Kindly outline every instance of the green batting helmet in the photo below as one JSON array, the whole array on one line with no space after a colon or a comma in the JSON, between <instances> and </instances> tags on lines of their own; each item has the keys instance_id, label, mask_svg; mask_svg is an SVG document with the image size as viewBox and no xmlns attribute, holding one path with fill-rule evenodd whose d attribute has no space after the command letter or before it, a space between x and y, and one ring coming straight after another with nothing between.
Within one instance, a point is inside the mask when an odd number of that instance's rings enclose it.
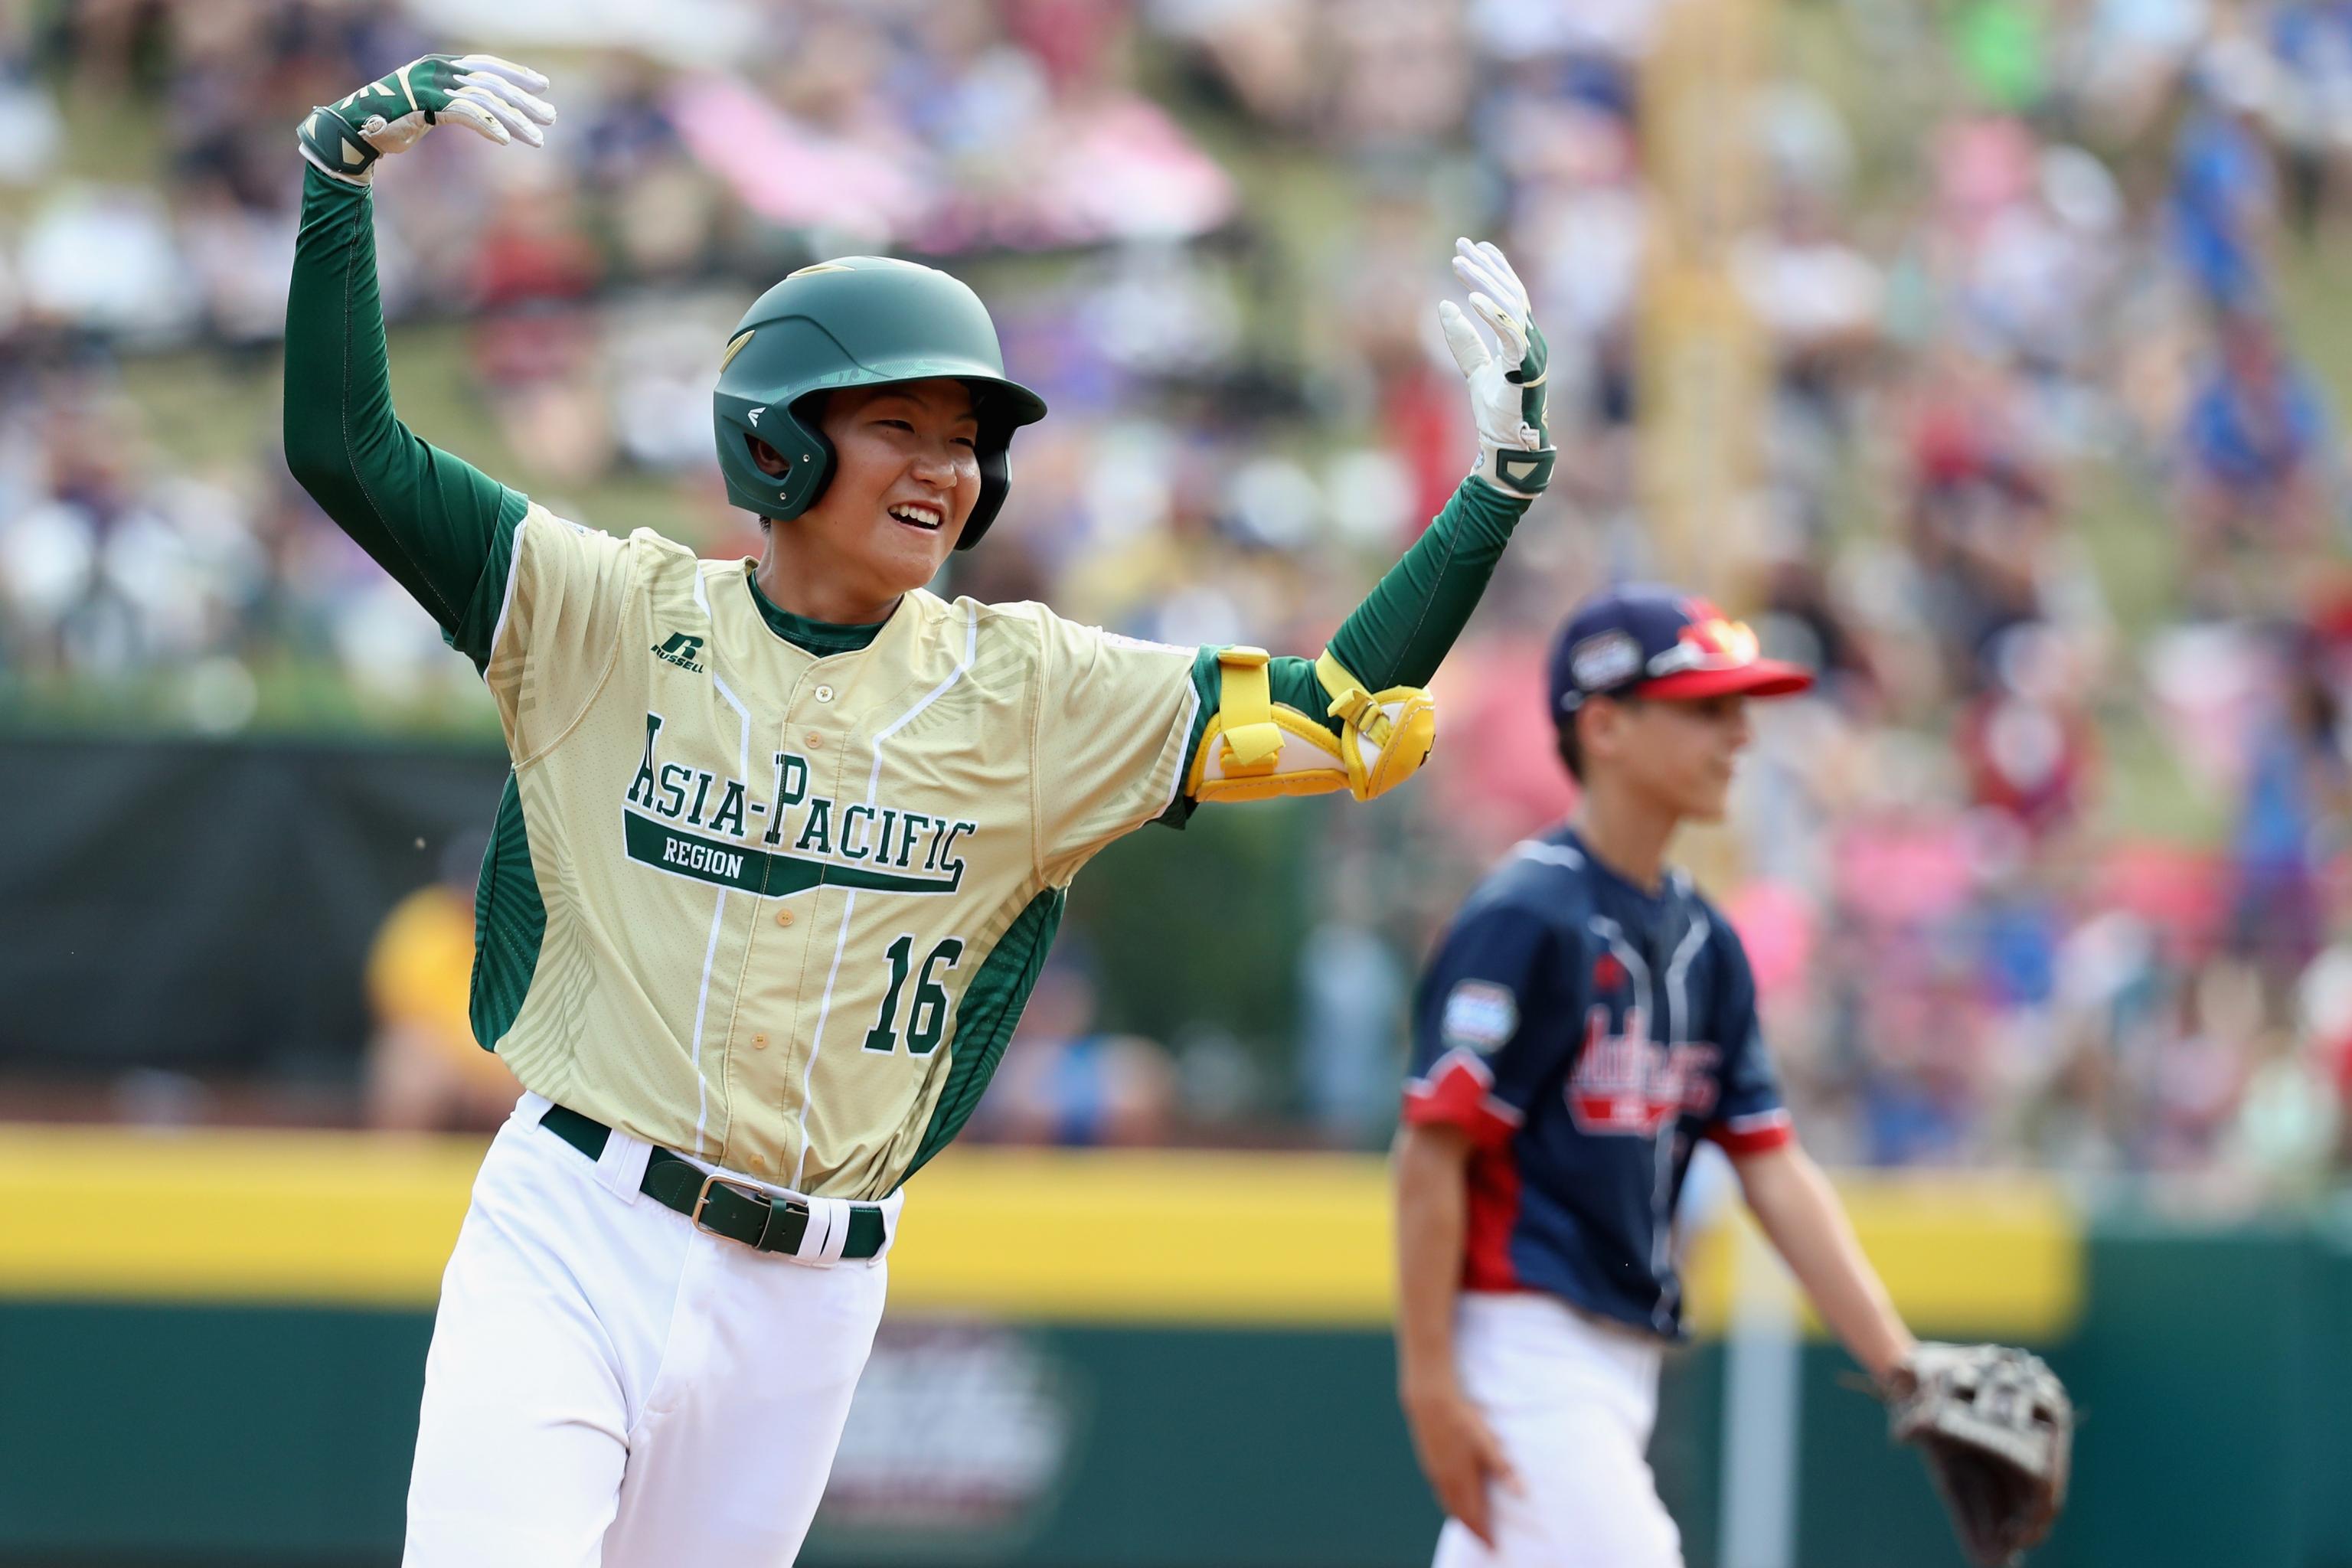
<instances>
[{"instance_id":1,"label":"green batting helmet","mask_svg":"<svg viewBox=\"0 0 2352 1568\"><path fill-rule=\"evenodd\" d=\"M829 389L943 377L962 381L971 389L980 426L981 492L956 546L969 550L987 532L1009 489L1009 443L1013 429L1044 417L1046 405L1034 392L1005 377L998 338L984 305L967 285L938 269L885 257L847 257L801 268L770 289L746 311L728 346L713 398L719 456L731 503L768 519L791 519L814 504L829 480L836 458L808 400ZM750 440L756 436L785 458L789 471L771 476L753 459Z\"/></svg>"}]
</instances>

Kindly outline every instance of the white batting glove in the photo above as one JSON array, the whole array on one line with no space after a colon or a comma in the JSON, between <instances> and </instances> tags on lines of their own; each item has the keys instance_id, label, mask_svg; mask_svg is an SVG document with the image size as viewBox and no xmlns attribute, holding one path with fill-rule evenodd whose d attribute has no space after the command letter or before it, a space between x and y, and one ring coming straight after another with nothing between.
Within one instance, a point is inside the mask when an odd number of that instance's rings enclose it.
<instances>
[{"instance_id":1,"label":"white batting glove","mask_svg":"<svg viewBox=\"0 0 2352 1568\"><path fill-rule=\"evenodd\" d=\"M556 110L538 96L549 84L541 73L488 54L428 55L330 105L314 108L297 131L302 156L330 176L354 184L370 184L373 165L382 155L406 151L439 121L463 124L500 146L517 141L536 148L545 143L541 128L555 121Z\"/></svg>"},{"instance_id":2,"label":"white batting glove","mask_svg":"<svg viewBox=\"0 0 2352 1568\"><path fill-rule=\"evenodd\" d=\"M1528 292L1497 247L1459 237L1452 267L1470 290L1468 312L1450 300L1440 303L1439 313L1447 344L1467 381L1481 444L1476 474L1506 494L1531 500L1547 486L1558 454L1549 443L1545 422L1546 343L1530 319ZM1500 348L1491 350L1477 323L1484 323Z\"/></svg>"}]
</instances>

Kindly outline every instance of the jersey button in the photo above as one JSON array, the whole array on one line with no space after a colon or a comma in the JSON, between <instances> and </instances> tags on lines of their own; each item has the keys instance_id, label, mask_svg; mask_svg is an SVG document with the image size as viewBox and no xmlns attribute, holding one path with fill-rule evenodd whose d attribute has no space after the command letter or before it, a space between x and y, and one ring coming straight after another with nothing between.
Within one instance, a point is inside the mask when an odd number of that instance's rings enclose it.
<instances>
[{"instance_id":1,"label":"jersey button","mask_svg":"<svg viewBox=\"0 0 2352 1568\"><path fill-rule=\"evenodd\" d=\"M822 750L824 742L822 735L818 732L811 731L805 735L805 746L812 751Z\"/></svg>"},{"instance_id":2,"label":"jersey button","mask_svg":"<svg viewBox=\"0 0 2352 1568\"><path fill-rule=\"evenodd\" d=\"M768 1044L768 1037L762 1033L754 1035L752 1043L755 1049L765 1049Z\"/></svg>"},{"instance_id":3,"label":"jersey button","mask_svg":"<svg viewBox=\"0 0 2352 1568\"><path fill-rule=\"evenodd\" d=\"M763 1155L756 1152L750 1155L749 1162L751 1168L756 1171L764 1171L766 1167L766 1162Z\"/></svg>"},{"instance_id":4,"label":"jersey button","mask_svg":"<svg viewBox=\"0 0 2352 1568\"><path fill-rule=\"evenodd\" d=\"M784 909L778 911L775 918L777 924L781 927L788 927L793 923L793 913L788 909Z\"/></svg>"},{"instance_id":5,"label":"jersey button","mask_svg":"<svg viewBox=\"0 0 2352 1568\"><path fill-rule=\"evenodd\" d=\"M834 689L828 685L821 684L814 689L814 696L819 703L828 703L833 700L835 694Z\"/></svg>"}]
</instances>

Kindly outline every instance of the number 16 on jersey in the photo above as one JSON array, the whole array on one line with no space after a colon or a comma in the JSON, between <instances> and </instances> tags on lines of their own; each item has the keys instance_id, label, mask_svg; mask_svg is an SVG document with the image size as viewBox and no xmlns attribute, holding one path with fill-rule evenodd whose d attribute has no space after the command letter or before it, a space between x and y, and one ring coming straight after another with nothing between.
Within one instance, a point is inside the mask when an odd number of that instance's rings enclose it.
<instances>
[{"instance_id":1,"label":"number 16 on jersey","mask_svg":"<svg viewBox=\"0 0 2352 1568\"><path fill-rule=\"evenodd\" d=\"M922 962L906 1026L908 1052L916 1057L929 1056L942 1042L946 1030L950 1000L939 977L957 965L965 946L961 939L951 937L940 941ZM887 948L890 981L877 1020L865 1037L864 1049L887 1054L898 1047L897 1021L902 994L912 966L911 957L916 939L912 934L902 934Z\"/></svg>"}]
</instances>

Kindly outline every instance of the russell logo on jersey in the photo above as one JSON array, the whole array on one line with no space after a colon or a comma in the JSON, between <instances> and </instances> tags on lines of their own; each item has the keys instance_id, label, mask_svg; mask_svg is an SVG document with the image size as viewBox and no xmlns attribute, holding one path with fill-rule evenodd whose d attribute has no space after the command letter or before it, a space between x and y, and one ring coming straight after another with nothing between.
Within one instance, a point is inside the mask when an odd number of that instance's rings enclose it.
<instances>
[{"instance_id":1,"label":"russell logo on jersey","mask_svg":"<svg viewBox=\"0 0 2352 1568\"><path fill-rule=\"evenodd\" d=\"M702 637L681 633L671 633L663 644L653 646L650 650L656 658L691 673L704 673L706 667L698 661L698 656L704 641Z\"/></svg>"}]
</instances>

